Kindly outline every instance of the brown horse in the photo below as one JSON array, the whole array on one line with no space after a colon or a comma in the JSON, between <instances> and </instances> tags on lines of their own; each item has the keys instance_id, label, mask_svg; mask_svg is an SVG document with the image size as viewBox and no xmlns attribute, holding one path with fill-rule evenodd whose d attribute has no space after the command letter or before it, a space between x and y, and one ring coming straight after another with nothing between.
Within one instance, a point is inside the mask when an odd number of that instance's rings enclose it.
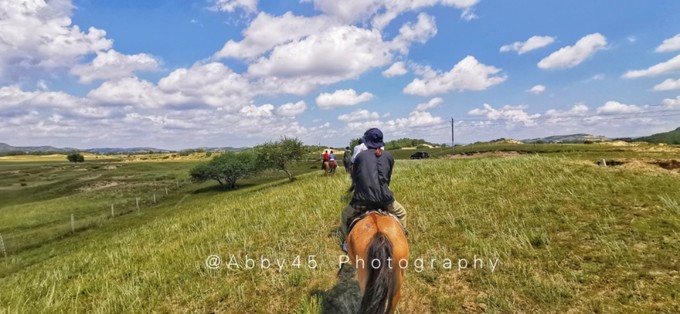
<instances>
[{"instance_id":1,"label":"brown horse","mask_svg":"<svg viewBox=\"0 0 680 314\"><path fill-rule=\"evenodd\" d=\"M325 172L326 175L333 174L335 174L337 166L337 162L335 161L324 161L323 164L323 168Z\"/></svg>"},{"instance_id":2,"label":"brown horse","mask_svg":"<svg viewBox=\"0 0 680 314\"><path fill-rule=\"evenodd\" d=\"M404 278L404 270L408 267L409 245L401 226L397 219L389 215L382 215L378 213L370 213L355 224L347 237L348 253L349 260L356 269L361 292L363 296L359 313L394 313L400 297L400 291Z\"/></svg>"}]
</instances>

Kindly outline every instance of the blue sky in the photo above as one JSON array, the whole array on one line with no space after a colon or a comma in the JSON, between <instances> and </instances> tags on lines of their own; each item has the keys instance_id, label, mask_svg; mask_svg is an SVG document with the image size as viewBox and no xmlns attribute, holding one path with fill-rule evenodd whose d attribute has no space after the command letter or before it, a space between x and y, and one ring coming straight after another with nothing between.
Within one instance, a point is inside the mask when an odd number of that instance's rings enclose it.
<instances>
[{"instance_id":1,"label":"blue sky","mask_svg":"<svg viewBox=\"0 0 680 314\"><path fill-rule=\"evenodd\" d=\"M613 137L640 136L680 127L680 1L628 1L616 4L610 1L368 0L313 0L291 1L228 0L179 1L20 0L0 3L0 141L16 145L47 145L76 147L145 146L174 149L204 146L249 146L284 136L295 136L309 144L344 145L370 127L382 128L387 140L408 137L443 143L450 141L450 117L456 118L456 141L460 144L503 137L521 139L573 133L588 133Z\"/></svg>"}]
</instances>

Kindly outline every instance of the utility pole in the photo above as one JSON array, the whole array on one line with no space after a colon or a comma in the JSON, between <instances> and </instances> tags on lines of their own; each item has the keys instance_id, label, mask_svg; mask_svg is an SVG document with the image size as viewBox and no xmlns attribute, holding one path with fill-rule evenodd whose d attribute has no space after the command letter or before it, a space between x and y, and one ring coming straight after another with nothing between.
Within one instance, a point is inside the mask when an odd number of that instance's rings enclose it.
<instances>
[{"instance_id":1,"label":"utility pole","mask_svg":"<svg viewBox=\"0 0 680 314\"><path fill-rule=\"evenodd\" d=\"M453 117L451 117L451 121L452 135L452 153L455 149L455 142L454 144L455 134L454 123L455 121Z\"/></svg>"}]
</instances>

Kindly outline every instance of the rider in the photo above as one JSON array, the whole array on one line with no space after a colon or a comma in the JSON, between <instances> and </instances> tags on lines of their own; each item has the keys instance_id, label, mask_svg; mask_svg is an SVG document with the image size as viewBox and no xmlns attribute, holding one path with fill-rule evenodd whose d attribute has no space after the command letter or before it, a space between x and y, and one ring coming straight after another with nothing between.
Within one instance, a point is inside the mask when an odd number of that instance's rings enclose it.
<instances>
[{"instance_id":1,"label":"rider","mask_svg":"<svg viewBox=\"0 0 680 314\"><path fill-rule=\"evenodd\" d=\"M322 163L322 169L325 169L325 162L329 161L329 157L328 150L324 150L323 158Z\"/></svg>"},{"instance_id":2,"label":"rider","mask_svg":"<svg viewBox=\"0 0 680 314\"><path fill-rule=\"evenodd\" d=\"M363 137L363 142L367 149L357 154L352 167L352 176L354 179L355 187L354 194L348 206L343 209L342 214L341 229L346 238L349 225L354 218L367 210L376 209L381 209L393 214L397 217L404 228L406 225L406 212L403 206L395 201L392 191L389 189L394 163L394 159L389 152L384 151L383 134L378 128L373 128L366 131Z\"/></svg>"},{"instance_id":3,"label":"rider","mask_svg":"<svg viewBox=\"0 0 680 314\"><path fill-rule=\"evenodd\" d=\"M351 151L349 146L347 146L343 154L343 165L345 168L346 172L350 173L351 159L352 151Z\"/></svg>"},{"instance_id":4,"label":"rider","mask_svg":"<svg viewBox=\"0 0 680 314\"><path fill-rule=\"evenodd\" d=\"M329 156L329 160L330 162L334 162L336 161L335 159L335 155L331 149Z\"/></svg>"}]
</instances>

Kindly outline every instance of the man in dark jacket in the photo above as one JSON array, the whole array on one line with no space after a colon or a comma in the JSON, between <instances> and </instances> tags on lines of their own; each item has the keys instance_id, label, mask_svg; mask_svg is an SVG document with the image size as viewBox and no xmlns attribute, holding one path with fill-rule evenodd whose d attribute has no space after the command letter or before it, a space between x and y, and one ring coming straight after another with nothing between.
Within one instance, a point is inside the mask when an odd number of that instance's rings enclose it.
<instances>
[{"instance_id":1,"label":"man in dark jacket","mask_svg":"<svg viewBox=\"0 0 680 314\"><path fill-rule=\"evenodd\" d=\"M344 235L347 236L349 220L353 218L359 212L372 209L383 209L397 216L404 227L406 223L406 212L402 205L395 201L393 194L389 187L391 180L392 171L394 164L394 159L390 153L383 150L384 145L382 132L376 128L367 130L362 139L368 149L359 153L356 157L352 167L352 176L354 180L355 186L354 194L348 206L342 211L342 230Z\"/></svg>"}]
</instances>

